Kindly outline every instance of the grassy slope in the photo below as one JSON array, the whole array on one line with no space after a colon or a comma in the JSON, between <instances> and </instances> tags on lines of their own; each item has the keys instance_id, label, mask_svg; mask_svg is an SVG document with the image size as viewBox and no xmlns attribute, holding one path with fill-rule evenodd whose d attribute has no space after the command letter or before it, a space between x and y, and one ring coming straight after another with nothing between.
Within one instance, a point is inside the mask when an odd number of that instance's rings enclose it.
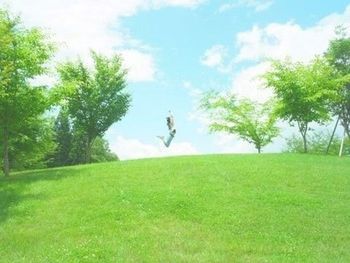
<instances>
[{"instance_id":1,"label":"grassy slope","mask_svg":"<svg viewBox=\"0 0 350 263\"><path fill-rule=\"evenodd\" d=\"M141 160L19 173L6 180L0 179L0 262L242 262L350 262L350 158L341 159L333 157L276 154L272 155L220 155Z\"/></svg>"}]
</instances>

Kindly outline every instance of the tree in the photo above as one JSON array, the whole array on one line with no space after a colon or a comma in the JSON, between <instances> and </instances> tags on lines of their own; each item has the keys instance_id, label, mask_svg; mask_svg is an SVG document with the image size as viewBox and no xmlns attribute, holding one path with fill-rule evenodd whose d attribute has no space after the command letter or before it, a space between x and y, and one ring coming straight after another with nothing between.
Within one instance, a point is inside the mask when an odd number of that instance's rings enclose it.
<instances>
[{"instance_id":1,"label":"tree","mask_svg":"<svg viewBox=\"0 0 350 263\"><path fill-rule=\"evenodd\" d=\"M272 88L274 91L277 103L276 112L277 116L283 120L287 120L292 126L295 122L303 140L303 146L305 154L308 151L307 146L307 133L312 122L323 123L331 119L330 103L336 96L336 91L339 86L339 80L334 70L324 59L317 58L308 64L294 63L290 61L272 61L272 69L263 76L266 81L266 86Z\"/></svg>"},{"instance_id":2,"label":"tree","mask_svg":"<svg viewBox=\"0 0 350 263\"><path fill-rule=\"evenodd\" d=\"M214 91L212 91L204 95L201 102L201 107L208 112L211 120L209 127L211 132L224 132L237 135L242 139L250 143L254 144L259 154L262 148L268 144L278 135L279 131L276 125L276 119L272 113L272 105L270 101L263 104L257 104L247 99L237 100L233 95L223 96Z\"/></svg>"},{"instance_id":3,"label":"tree","mask_svg":"<svg viewBox=\"0 0 350 263\"><path fill-rule=\"evenodd\" d=\"M17 138L23 129L29 126L33 122L37 121L47 108L50 106L47 99L47 94L44 87L36 87L30 84L30 81L37 76L44 74L46 69L45 64L49 59L53 53L53 45L47 41L46 36L37 28L27 29L23 27L18 17L13 17L6 11L0 9L0 109L0 128L1 144L3 152L3 168L5 176L8 176L10 171L10 164L9 151L11 147L11 142L13 138Z\"/></svg>"},{"instance_id":4,"label":"tree","mask_svg":"<svg viewBox=\"0 0 350 263\"><path fill-rule=\"evenodd\" d=\"M97 137L94 141L91 151L91 162L96 163L103 162L118 161L119 159L117 155L111 152L108 142L103 138L99 137Z\"/></svg>"},{"instance_id":5,"label":"tree","mask_svg":"<svg viewBox=\"0 0 350 263\"><path fill-rule=\"evenodd\" d=\"M56 146L54 139L54 133L52 129L52 125L53 119L46 117L42 117L32 121L28 123L28 125L23 126L16 136L12 136L9 141L9 145L11 146L9 150L10 161L10 165L13 170L34 169L39 168L43 168L47 167L47 162L50 160L46 157L52 155L55 150Z\"/></svg>"},{"instance_id":6,"label":"tree","mask_svg":"<svg viewBox=\"0 0 350 263\"><path fill-rule=\"evenodd\" d=\"M55 152L52 158L53 159L51 163L52 166L64 166L68 165L72 162L70 156L73 141L72 140L72 131L70 122L68 112L66 108L62 107L55 121L54 126L55 140L57 147Z\"/></svg>"},{"instance_id":7,"label":"tree","mask_svg":"<svg viewBox=\"0 0 350 263\"><path fill-rule=\"evenodd\" d=\"M80 61L76 63L71 62L61 65L58 69L60 79L60 83L58 89L62 90L65 95L66 104L73 126L75 137L78 137L83 146L79 150L83 149L84 155L81 161L88 164L91 160L91 147L94 141L98 136L102 137L109 127L114 123L120 120L126 113L130 106L131 98L129 94L124 91L126 87L126 71L122 69L122 62L120 56L115 56L110 59L106 57L93 52L92 57L94 64L94 69L90 70Z\"/></svg>"},{"instance_id":8,"label":"tree","mask_svg":"<svg viewBox=\"0 0 350 263\"><path fill-rule=\"evenodd\" d=\"M67 109L63 106L55 120L54 125L54 141L56 148L52 155L48 156L49 166L54 167L65 166L75 164L83 163L84 159L81 153L81 149L85 146L84 137L78 132L74 131L71 125L71 121ZM91 149L91 157L90 161L93 163L114 161L119 160L117 156L113 153L112 153L106 140L98 136L97 136L92 144Z\"/></svg>"},{"instance_id":9,"label":"tree","mask_svg":"<svg viewBox=\"0 0 350 263\"><path fill-rule=\"evenodd\" d=\"M90 153L91 153L90 162L91 163L107 162L120 160L116 157L118 156L111 152L108 142L103 138L99 136L97 136L92 143ZM79 134L73 133L71 149L69 156L70 160L71 160L71 164L79 164L84 163L84 155L81 154L81 150L84 146L86 142L82 140L82 136Z\"/></svg>"},{"instance_id":10,"label":"tree","mask_svg":"<svg viewBox=\"0 0 350 263\"><path fill-rule=\"evenodd\" d=\"M72 131L72 142L71 149L69 157L71 161L72 164L82 164L87 163L86 158L86 154L84 154L84 151L86 151L87 143L86 139L87 137L85 133L86 132L81 129L75 129L73 126ZM93 142L92 141L91 146L92 147ZM91 149L90 150L90 156L91 154ZM90 161L88 162L91 162L91 158Z\"/></svg>"},{"instance_id":11,"label":"tree","mask_svg":"<svg viewBox=\"0 0 350 263\"><path fill-rule=\"evenodd\" d=\"M334 155L338 155L341 143L341 139L339 136L335 135L331 143L328 147L329 141L329 133L325 131L320 131L314 132L309 136L308 152L314 154L325 154L327 148L329 148L327 154ZM290 138L287 139L287 143L284 151L294 153L303 153L303 142L300 137L298 137L293 134ZM347 152L349 143L350 142L346 141L345 146L345 152Z\"/></svg>"},{"instance_id":12,"label":"tree","mask_svg":"<svg viewBox=\"0 0 350 263\"><path fill-rule=\"evenodd\" d=\"M326 51L325 56L328 60L334 67L343 79L343 83L342 87L338 91L337 98L334 102L332 106L334 113L341 121L341 123L344 128L349 139L350 137L350 37L347 38L345 28L339 26L336 31L336 38L330 42L327 52Z\"/></svg>"}]
</instances>

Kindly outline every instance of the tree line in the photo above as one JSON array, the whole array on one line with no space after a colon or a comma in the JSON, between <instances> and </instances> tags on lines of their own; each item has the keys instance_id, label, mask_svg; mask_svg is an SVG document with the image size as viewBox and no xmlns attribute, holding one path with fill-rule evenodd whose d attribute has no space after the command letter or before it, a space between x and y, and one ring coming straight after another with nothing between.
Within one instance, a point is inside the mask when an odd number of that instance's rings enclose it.
<instances>
[{"instance_id":1,"label":"tree line","mask_svg":"<svg viewBox=\"0 0 350 263\"><path fill-rule=\"evenodd\" d=\"M131 103L131 96L126 90L126 76L127 72L123 69L121 57L117 55L107 57L95 52L90 53L93 63L92 67L85 65L81 60L64 62L56 67L58 78L57 84L53 87L35 84L35 79L48 73L56 48L55 44L38 28L26 28L21 21L20 17L12 15L6 10L0 10L0 128L1 140L0 145L2 156L2 169L5 176L9 175L11 169L17 169L60 166L84 163L117 160L117 156L110 151L107 141L103 137L105 133L112 124L119 121L126 115Z\"/></svg>"},{"instance_id":2,"label":"tree line","mask_svg":"<svg viewBox=\"0 0 350 263\"><path fill-rule=\"evenodd\" d=\"M288 150L308 153L310 142L314 153L321 143L328 153L334 134L330 136L328 143L324 133L320 133L309 136L312 124L324 125L335 119L344 129L346 135L350 140L350 39L346 33L346 28L339 26L336 30L336 38L330 41L327 51L321 56L316 56L310 63L293 62L289 59L277 60L270 60L271 68L261 76L267 88L272 89L274 94L270 100L262 104L257 103L248 99L238 100L236 96L229 93L220 93L213 91L208 92L202 97L201 108L207 112L211 122L209 126L211 132L225 132L237 135L242 139L253 144L260 154L261 148L267 145L281 132L277 126L277 120L287 121L292 127L296 126L300 135L301 141L293 136L288 141Z\"/></svg>"}]
</instances>

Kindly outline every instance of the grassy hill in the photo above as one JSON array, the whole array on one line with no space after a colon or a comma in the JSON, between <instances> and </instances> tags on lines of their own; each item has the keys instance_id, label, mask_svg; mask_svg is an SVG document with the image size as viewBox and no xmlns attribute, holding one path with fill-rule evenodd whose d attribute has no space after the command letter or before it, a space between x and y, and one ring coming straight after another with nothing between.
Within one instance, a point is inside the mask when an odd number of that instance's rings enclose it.
<instances>
[{"instance_id":1,"label":"grassy hill","mask_svg":"<svg viewBox=\"0 0 350 263\"><path fill-rule=\"evenodd\" d=\"M264 155L216 155L139 160L17 173L6 179L0 179L0 262L239 262L350 262L350 159L308 155L268 154Z\"/></svg>"}]
</instances>

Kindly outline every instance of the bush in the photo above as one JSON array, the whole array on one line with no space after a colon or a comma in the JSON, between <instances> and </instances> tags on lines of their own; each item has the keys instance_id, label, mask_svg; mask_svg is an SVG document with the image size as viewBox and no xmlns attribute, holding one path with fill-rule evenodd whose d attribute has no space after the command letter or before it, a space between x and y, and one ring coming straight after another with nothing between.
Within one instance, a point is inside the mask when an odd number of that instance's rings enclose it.
<instances>
[{"instance_id":1,"label":"bush","mask_svg":"<svg viewBox=\"0 0 350 263\"><path fill-rule=\"evenodd\" d=\"M104 138L98 137L94 140L94 141L92 145L91 154L91 162L94 163L104 162L117 161L119 160L118 156L112 152L111 151L108 143Z\"/></svg>"},{"instance_id":2,"label":"bush","mask_svg":"<svg viewBox=\"0 0 350 263\"><path fill-rule=\"evenodd\" d=\"M314 154L325 154L331 135L327 132L320 131L322 132L316 132L311 135L308 139L308 152ZM286 140L286 146L283 152L298 153L303 153L304 151L303 144L303 140L294 134ZM339 153L341 142L341 138L336 135L334 137L328 153L330 155L338 155ZM344 147L343 152L344 155L350 155L350 140L346 139L344 143Z\"/></svg>"}]
</instances>

